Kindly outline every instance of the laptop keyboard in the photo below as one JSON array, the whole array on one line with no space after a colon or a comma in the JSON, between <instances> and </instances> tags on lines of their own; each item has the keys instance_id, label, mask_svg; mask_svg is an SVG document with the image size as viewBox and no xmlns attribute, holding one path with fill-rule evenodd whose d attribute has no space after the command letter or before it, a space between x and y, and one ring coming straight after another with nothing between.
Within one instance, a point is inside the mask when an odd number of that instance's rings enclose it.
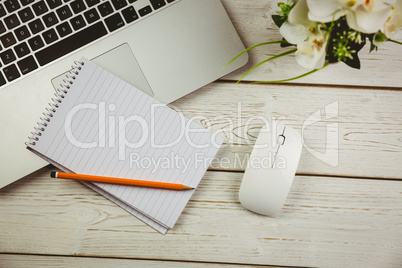
<instances>
[{"instance_id":1,"label":"laptop keyboard","mask_svg":"<svg viewBox=\"0 0 402 268\"><path fill-rule=\"evenodd\" d=\"M0 2L0 57L1 61L0 86L19 78L71 52L142 18L163 7L167 6L175 0L68 0L7 0Z\"/></svg>"}]
</instances>

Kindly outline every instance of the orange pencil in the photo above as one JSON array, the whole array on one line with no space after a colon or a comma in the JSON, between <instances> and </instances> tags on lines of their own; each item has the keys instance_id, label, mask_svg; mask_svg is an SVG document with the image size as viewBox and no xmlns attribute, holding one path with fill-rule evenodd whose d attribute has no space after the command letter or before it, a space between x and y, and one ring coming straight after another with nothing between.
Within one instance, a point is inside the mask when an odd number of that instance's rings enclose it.
<instances>
[{"instance_id":1,"label":"orange pencil","mask_svg":"<svg viewBox=\"0 0 402 268\"><path fill-rule=\"evenodd\" d=\"M52 171L49 175L54 178L72 179L86 181L106 183L117 184L145 187L159 188L177 190L190 190L194 188L180 184L149 181L129 179L118 178L89 175L76 174L72 173L68 173L56 172Z\"/></svg>"}]
</instances>

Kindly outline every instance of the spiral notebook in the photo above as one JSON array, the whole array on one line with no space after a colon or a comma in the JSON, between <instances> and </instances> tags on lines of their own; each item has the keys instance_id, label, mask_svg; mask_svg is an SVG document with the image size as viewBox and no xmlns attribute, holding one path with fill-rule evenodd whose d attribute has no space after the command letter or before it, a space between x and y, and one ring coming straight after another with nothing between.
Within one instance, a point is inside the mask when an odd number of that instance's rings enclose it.
<instances>
[{"instance_id":1,"label":"spiral notebook","mask_svg":"<svg viewBox=\"0 0 402 268\"><path fill-rule=\"evenodd\" d=\"M28 149L40 156L64 171L84 174L178 183L196 188L222 143L222 139L175 111L86 59L82 58L68 76L64 85L50 104L27 145ZM98 183L83 183L106 197L160 232L165 233L174 226L194 191L195 190L180 191Z\"/></svg>"}]
</instances>

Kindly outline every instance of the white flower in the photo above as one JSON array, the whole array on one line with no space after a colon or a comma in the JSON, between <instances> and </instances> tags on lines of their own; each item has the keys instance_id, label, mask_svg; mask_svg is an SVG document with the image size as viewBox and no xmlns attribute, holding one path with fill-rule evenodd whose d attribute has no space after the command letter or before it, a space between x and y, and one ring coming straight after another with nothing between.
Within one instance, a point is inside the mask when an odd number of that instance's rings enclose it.
<instances>
[{"instance_id":1,"label":"white flower","mask_svg":"<svg viewBox=\"0 0 402 268\"><path fill-rule=\"evenodd\" d=\"M309 19L315 21L324 22L324 23L336 20L340 17L346 15L347 22L350 27L358 31L365 33L375 33L382 28L389 17L393 6L397 0L307 0L307 4L309 9Z\"/></svg>"},{"instance_id":2,"label":"white flower","mask_svg":"<svg viewBox=\"0 0 402 268\"><path fill-rule=\"evenodd\" d=\"M392 37L396 32L398 30L402 27L402 0L397 0L395 4L395 5L392 6L392 10L390 16L387 20L383 27L382 32L388 37Z\"/></svg>"},{"instance_id":3,"label":"white flower","mask_svg":"<svg viewBox=\"0 0 402 268\"><path fill-rule=\"evenodd\" d=\"M303 67L308 68L319 69L323 67L325 63L326 53L326 49L328 34L326 31L321 30L321 27L311 28L312 32L308 36L307 40L297 45L297 50L295 54L297 62Z\"/></svg>"},{"instance_id":4,"label":"white flower","mask_svg":"<svg viewBox=\"0 0 402 268\"><path fill-rule=\"evenodd\" d=\"M320 24L315 25L315 23L309 20L307 15L308 13L308 9L306 0L299 0L289 13L288 20L281 26L280 31L282 35L289 43L297 45L297 50L295 54L298 64L306 68L311 68L318 69L322 68L325 63L326 51L326 46L328 37L328 33L322 30L322 25Z\"/></svg>"}]
</instances>

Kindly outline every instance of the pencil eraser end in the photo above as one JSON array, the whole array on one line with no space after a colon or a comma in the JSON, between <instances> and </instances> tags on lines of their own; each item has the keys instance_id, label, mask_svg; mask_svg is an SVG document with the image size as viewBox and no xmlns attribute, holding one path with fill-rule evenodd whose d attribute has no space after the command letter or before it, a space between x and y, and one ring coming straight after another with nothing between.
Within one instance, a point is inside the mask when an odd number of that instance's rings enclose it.
<instances>
[{"instance_id":1,"label":"pencil eraser end","mask_svg":"<svg viewBox=\"0 0 402 268\"><path fill-rule=\"evenodd\" d=\"M56 176L57 172L52 171L50 174L51 179L52 178L56 178Z\"/></svg>"}]
</instances>

